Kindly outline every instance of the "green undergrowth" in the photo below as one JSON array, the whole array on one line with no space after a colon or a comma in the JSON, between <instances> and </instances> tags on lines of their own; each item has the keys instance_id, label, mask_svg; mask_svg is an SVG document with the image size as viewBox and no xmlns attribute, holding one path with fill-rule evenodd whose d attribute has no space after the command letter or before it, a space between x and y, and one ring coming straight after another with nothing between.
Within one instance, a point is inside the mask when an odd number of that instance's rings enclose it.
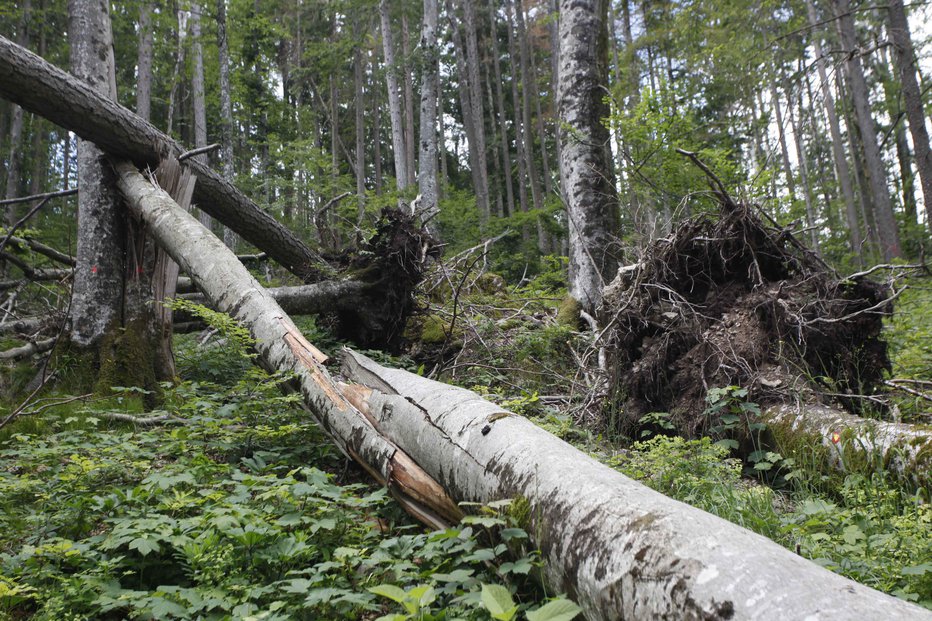
<instances>
[{"instance_id":1,"label":"green undergrowth","mask_svg":"<svg viewBox=\"0 0 932 621\"><path fill-rule=\"evenodd\" d=\"M752 530L825 567L867 585L932 608L932 510L928 502L928 490L912 489L885 471L882 460L867 460L862 467L847 473L826 472L819 438L812 438L812 446L781 454L779 447L766 445L772 431L759 421L760 409L745 399L748 391L736 386L710 389L707 430L713 437L690 439L673 437L676 431L670 415L662 412L649 413L643 418L641 438L609 438L579 421L590 420L585 380L580 376L578 360L587 354L590 335L581 332L558 280L544 284L545 278L536 278L513 292L487 293L477 288L463 296L467 316L459 319L477 333L470 339L468 329L455 372L448 372L442 378L470 388L571 443L596 458L660 492ZM915 284L904 296L888 332L896 376L927 380L932 366L928 317L932 312L931 292ZM910 402L899 401L904 413L917 411ZM561 400L547 399L547 395L561 395Z\"/></svg>"},{"instance_id":2,"label":"green undergrowth","mask_svg":"<svg viewBox=\"0 0 932 621\"><path fill-rule=\"evenodd\" d=\"M199 346L194 335L178 340L179 384L163 386L165 399L161 410L142 412L143 391L125 387L106 397L69 401L65 395L47 396L0 435L0 619L386 619L488 619L571 620L579 610L573 603L544 592L535 576L541 561L509 513L507 500L491 507L469 507L467 517L453 528L429 532L406 516L383 488L374 486L334 448L298 405L298 397L280 390L288 376L272 375L251 366L248 337L234 327L218 321L219 332L213 341ZM171 416L153 427L114 419L127 414L138 417Z\"/></svg>"},{"instance_id":3,"label":"green undergrowth","mask_svg":"<svg viewBox=\"0 0 932 621\"><path fill-rule=\"evenodd\" d=\"M907 282L909 288L896 301L896 313L885 324L885 337L890 344L890 353L893 366L892 378L902 387L928 395L932 394L932 320L932 277L914 277ZM905 421L932 423L932 402L916 394L905 390L894 393L894 399Z\"/></svg>"}]
</instances>

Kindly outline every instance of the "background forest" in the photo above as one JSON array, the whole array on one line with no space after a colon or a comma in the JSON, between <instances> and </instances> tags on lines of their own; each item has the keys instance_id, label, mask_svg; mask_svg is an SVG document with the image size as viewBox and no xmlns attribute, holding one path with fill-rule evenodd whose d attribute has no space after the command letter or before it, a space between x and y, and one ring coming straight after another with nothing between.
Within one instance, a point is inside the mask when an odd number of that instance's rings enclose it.
<instances>
[{"instance_id":1,"label":"background forest","mask_svg":"<svg viewBox=\"0 0 932 621\"><path fill-rule=\"evenodd\" d=\"M368 275L383 250L388 208L420 216L424 265L399 296L404 322L372 322L356 297L299 315L298 328L314 345L334 357L345 345L361 348L373 360L470 389L566 440L608 467L775 541L811 561L884 592L932 609L932 505L929 504L932 290L926 261L932 227L930 6L848 0L600 1L602 207L588 237L578 234L564 152L577 130L561 113L571 87L560 54L571 49L561 28L559 0L135 0L110 5L117 101L190 149L348 281ZM78 347L78 137L0 97L0 619L529 619L571 621L586 605L544 581L544 558L526 499L466 507L466 518L428 532L309 422L298 395L284 390L293 377L257 363L261 347L245 328L213 309L182 272L172 304L176 334L154 354L133 338L135 312L126 278L119 284L119 342L98 343L91 358ZM655 334L623 330L638 323L671 327L692 241L765 231L762 255L784 261L789 273L755 285L779 298L799 333L800 349L785 335L747 333L748 347L768 352L754 363L771 372L772 351L780 350L781 372L734 373L700 368L699 379L681 389L644 351L694 362ZM76 0L4 0L0 35L75 73L75 14L97 3ZM921 438L885 453L856 430L794 434L773 404L812 396L864 420L905 425ZM284 288L313 280L278 263L206 213L194 211L265 286ZM670 293L642 316L628 317L618 286L606 288L620 264L622 291L636 291L648 275ZM580 277L579 252L607 256L596 295ZM633 399L634 390L664 375L666 396ZM744 257L704 255L710 271ZM831 348L850 338L853 363ZM738 287L723 286L714 302L736 297Z\"/></svg>"}]
</instances>

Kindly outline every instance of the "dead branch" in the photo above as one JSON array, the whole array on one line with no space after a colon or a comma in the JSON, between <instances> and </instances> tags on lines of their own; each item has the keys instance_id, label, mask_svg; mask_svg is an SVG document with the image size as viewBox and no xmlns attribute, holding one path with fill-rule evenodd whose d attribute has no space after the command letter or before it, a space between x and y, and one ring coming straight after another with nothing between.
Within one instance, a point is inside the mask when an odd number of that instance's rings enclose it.
<instances>
[{"instance_id":1,"label":"dead branch","mask_svg":"<svg viewBox=\"0 0 932 621\"><path fill-rule=\"evenodd\" d=\"M35 354L51 350L57 340L56 338L50 338L36 341L31 341L21 346L13 348L0 352L0 361L17 361L26 358Z\"/></svg>"},{"instance_id":2,"label":"dead branch","mask_svg":"<svg viewBox=\"0 0 932 621\"><path fill-rule=\"evenodd\" d=\"M37 241L31 238L25 238L14 236L8 236L9 241L20 246L25 246L36 252L45 256L59 263L73 267L77 264L75 258L52 247Z\"/></svg>"},{"instance_id":3,"label":"dead branch","mask_svg":"<svg viewBox=\"0 0 932 621\"><path fill-rule=\"evenodd\" d=\"M73 188L64 190L8 199L0 200L0 206L15 204L37 200L46 200L57 197L77 195L78 191L78 188Z\"/></svg>"},{"instance_id":4,"label":"dead branch","mask_svg":"<svg viewBox=\"0 0 932 621\"><path fill-rule=\"evenodd\" d=\"M176 159L181 162L191 157L209 153L218 149L222 146L218 143L217 143L193 149L180 154Z\"/></svg>"}]
</instances>

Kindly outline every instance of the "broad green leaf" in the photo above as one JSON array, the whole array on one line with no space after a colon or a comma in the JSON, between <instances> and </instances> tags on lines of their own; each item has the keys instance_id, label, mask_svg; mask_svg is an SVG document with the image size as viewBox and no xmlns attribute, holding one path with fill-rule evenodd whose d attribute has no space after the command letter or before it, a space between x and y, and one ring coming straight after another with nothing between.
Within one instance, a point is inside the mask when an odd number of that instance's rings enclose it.
<instances>
[{"instance_id":1,"label":"broad green leaf","mask_svg":"<svg viewBox=\"0 0 932 621\"><path fill-rule=\"evenodd\" d=\"M498 621L511 621L516 615L518 608L514 603L509 590L501 585L494 585L482 584L481 601L492 617Z\"/></svg>"},{"instance_id":2,"label":"broad green leaf","mask_svg":"<svg viewBox=\"0 0 932 621\"><path fill-rule=\"evenodd\" d=\"M368 588L370 592L390 599L398 603L403 603L407 596L406 592L402 589L394 585L388 584L383 584Z\"/></svg>"},{"instance_id":3,"label":"broad green leaf","mask_svg":"<svg viewBox=\"0 0 932 621\"><path fill-rule=\"evenodd\" d=\"M552 601L538 609L527 613L527 617L528 621L570 621L576 617L581 611L580 607L572 601L565 599L560 599Z\"/></svg>"},{"instance_id":4,"label":"broad green leaf","mask_svg":"<svg viewBox=\"0 0 932 621\"><path fill-rule=\"evenodd\" d=\"M128 546L130 549L137 550L142 556L146 556L152 552L158 552L160 548L158 543L156 541L142 537L138 537L131 541Z\"/></svg>"}]
</instances>

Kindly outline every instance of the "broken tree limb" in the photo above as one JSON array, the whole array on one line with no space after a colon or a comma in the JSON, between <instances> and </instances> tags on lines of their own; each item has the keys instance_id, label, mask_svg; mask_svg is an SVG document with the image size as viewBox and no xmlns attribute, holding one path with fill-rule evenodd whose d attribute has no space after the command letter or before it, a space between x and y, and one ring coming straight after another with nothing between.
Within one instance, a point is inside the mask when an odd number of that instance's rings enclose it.
<instances>
[{"instance_id":1,"label":"broken tree limb","mask_svg":"<svg viewBox=\"0 0 932 621\"><path fill-rule=\"evenodd\" d=\"M180 156L187 150L150 124L81 81L5 38L0 37L0 95L24 108L76 133L82 138L96 143L103 151L122 159L128 159L140 166L156 168L163 157L169 155ZM230 182L201 162L191 158L186 164L198 178L194 198L199 208L235 231L290 271L306 281L316 279L323 260L293 233L260 208Z\"/></svg>"},{"instance_id":2,"label":"broken tree limb","mask_svg":"<svg viewBox=\"0 0 932 621\"><path fill-rule=\"evenodd\" d=\"M59 263L73 267L75 266L75 258L52 247L30 238L24 238L10 235L9 241L16 245L28 247L35 252L42 255Z\"/></svg>"},{"instance_id":3,"label":"broken tree limb","mask_svg":"<svg viewBox=\"0 0 932 621\"><path fill-rule=\"evenodd\" d=\"M525 527L542 551L550 584L580 603L589 619L665 618L688 619L836 619L881 617L885 619L932 618L931 613L838 576L749 531L661 495L599 463L521 417L506 412L468 390L452 387L403 371L382 367L361 355L345 349L343 374L371 390L366 399L367 411L378 427L439 481L453 498L484 503L507 497L527 499L530 523Z\"/></svg>"},{"instance_id":4,"label":"broken tree limb","mask_svg":"<svg viewBox=\"0 0 932 621\"><path fill-rule=\"evenodd\" d=\"M831 407L819 404L786 404L763 409L761 420L767 424L779 450L792 452L795 446L821 446L824 450L825 465L843 472L854 471L878 463L907 481L918 486L932 486L932 429L927 425L915 425L862 418Z\"/></svg>"},{"instance_id":5,"label":"broken tree limb","mask_svg":"<svg viewBox=\"0 0 932 621\"><path fill-rule=\"evenodd\" d=\"M27 335L35 333L52 323L49 318L32 317L0 322L0 335L11 334L16 334Z\"/></svg>"},{"instance_id":6,"label":"broken tree limb","mask_svg":"<svg viewBox=\"0 0 932 621\"><path fill-rule=\"evenodd\" d=\"M0 361L16 361L24 359L38 353L42 353L51 349L57 340L56 338L51 338L35 341L31 341L21 346L8 349L4 351L0 351Z\"/></svg>"},{"instance_id":7,"label":"broken tree limb","mask_svg":"<svg viewBox=\"0 0 932 621\"><path fill-rule=\"evenodd\" d=\"M305 404L323 430L328 433L342 452L358 462L391 490L402 506L427 523L439 528L451 522L443 518L451 502L447 500L436 507L423 503L423 499L434 499L434 485L427 492L415 494L411 488L427 483L431 478L406 457L399 448L379 434L367 418L344 396L323 365L327 358L306 340L287 315L264 288L254 279L228 248L193 217L176 204L167 193L149 183L130 163L120 162L115 165L118 175L118 185L133 213L145 222L150 233L192 279L212 304L243 323L255 339L257 352L268 368L294 374L296 387L300 390Z\"/></svg>"}]
</instances>

